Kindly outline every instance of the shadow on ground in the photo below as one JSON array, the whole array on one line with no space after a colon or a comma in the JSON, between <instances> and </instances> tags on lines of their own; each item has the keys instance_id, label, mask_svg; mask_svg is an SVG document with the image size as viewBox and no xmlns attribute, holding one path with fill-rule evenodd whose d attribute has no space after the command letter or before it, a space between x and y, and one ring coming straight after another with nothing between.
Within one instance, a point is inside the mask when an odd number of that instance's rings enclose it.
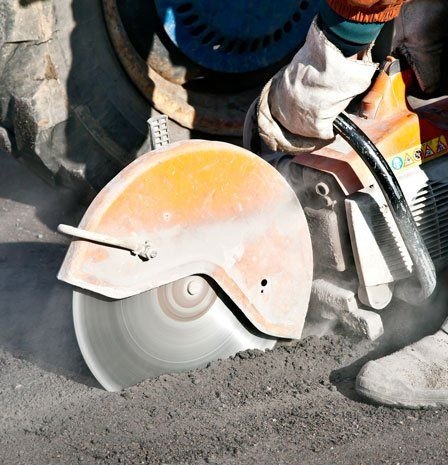
<instances>
[{"instance_id":1,"label":"shadow on ground","mask_svg":"<svg viewBox=\"0 0 448 465\"><path fill-rule=\"evenodd\" d=\"M0 150L0 203L2 207L5 199L32 207L34 209L33 214L34 218L29 218L30 221L39 221L48 227L50 230L55 231L59 222L69 222L72 224L78 223L86 207L80 204L80 198L73 192L64 188L51 186L45 183L29 171L25 165L15 160L10 156ZM11 215L13 221L19 220L23 209L17 208L17 215ZM0 238L4 236L3 224L0 233ZM0 210L0 221L3 217L2 210Z\"/></svg>"},{"instance_id":2,"label":"shadow on ground","mask_svg":"<svg viewBox=\"0 0 448 465\"><path fill-rule=\"evenodd\" d=\"M62 189L55 189L45 184L15 160L0 152L0 348L50 371L88 385L97 385L84 362L75 338L72 316L71 287L58 281L56 276L67 249L68 239L55 232L57 225L61 222L77 224L83 211L72 192Z\"/></svg>"},{"instance_id":3,"label":"shadow on ground","mask_svg":"<svg viewBox=\"0 0 448 465\"><path fill-rule=\"evenodd\" d=\"M0 347L16 356L26 359L45 369L89 385L96 385L84 362L76 341L73 325L71 300L72 292L71 288L55 280L58 270L66 251L66 245L34 242L0 244Z\"/></svg>"}]
</instances>

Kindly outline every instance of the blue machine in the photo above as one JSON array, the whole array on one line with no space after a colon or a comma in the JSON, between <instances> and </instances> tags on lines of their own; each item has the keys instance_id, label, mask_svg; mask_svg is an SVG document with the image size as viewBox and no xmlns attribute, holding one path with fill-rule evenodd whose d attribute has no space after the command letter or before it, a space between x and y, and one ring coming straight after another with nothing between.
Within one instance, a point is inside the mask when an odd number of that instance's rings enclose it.
<instances>
[{"instance_id":1,"label":"blue machine","mask_svg":"<svg viewBox=\"0 0 448 465\"><path fill-rule=\"evenodd\" d=\"M257 71L275 64L294 52L304 40L310 24L318 8L319 0L284 0L280 2L269 0L229 0L225 1L207 0L155 0L156 8L167 34L180 51L196 63L212 71L231 73L241 73Z\"/></svg>"}]
</instances>

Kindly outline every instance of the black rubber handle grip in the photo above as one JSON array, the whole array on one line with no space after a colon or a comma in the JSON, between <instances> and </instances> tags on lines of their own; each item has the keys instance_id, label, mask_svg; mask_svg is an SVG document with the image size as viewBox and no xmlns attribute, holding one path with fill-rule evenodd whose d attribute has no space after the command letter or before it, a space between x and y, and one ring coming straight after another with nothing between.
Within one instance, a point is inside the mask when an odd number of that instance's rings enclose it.
<instances>
[{"instance_id":1,"label":"black rubber handle grip","mask_svg":"<svg viewBox=\"0 0 448 465\"><path fill-rule=\"evenodd\" d=\"M395 295L410 304L420 303L428 298L434 291L437 279L434 265L424 242L421 236L402 190L397 180L387 162L377 148L362 130L345 114L340 114L334 122L334 129L356 152L364 162L371 172L384 195L414 265L414 275L418 281L412 280L401 281L397 283Z\"/></svg>"}]
</instances>

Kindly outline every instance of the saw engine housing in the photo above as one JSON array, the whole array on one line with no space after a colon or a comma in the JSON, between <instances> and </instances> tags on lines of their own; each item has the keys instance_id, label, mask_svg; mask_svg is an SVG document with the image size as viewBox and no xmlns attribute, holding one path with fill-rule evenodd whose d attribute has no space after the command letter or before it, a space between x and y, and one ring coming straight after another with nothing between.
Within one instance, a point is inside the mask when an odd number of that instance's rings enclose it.
<instances>
[{"instance_id":1,"label":"saw engine housing","mask_svg":"<svg viewBox=\"0 0 448 465\"><path fill-rule=\"evenodd\" d=\"M280 157L275 163L298 196L307 218L313 245L314 263L314 276L310 307L311 313L327 319L339 321L374 340L384 331L378 312L388 306L394 295L397 282L410 278L415 271L413 262L406 246L406 237L402 237L380 187L350 145L338 135L334 142L317 152ZM448 97L429 103L407 98L407 90L413 81L410 71L401 72L397 61L391 59L380 73L370 91L359 104L358 116L350 115L351 119L365 132L387 160L404 194L424 243L436 268L441 269L448 264L448 153L448 128L441 117L448 108ZM419 108L412 109L410 102Z\"/></svg>"}]
</instances>

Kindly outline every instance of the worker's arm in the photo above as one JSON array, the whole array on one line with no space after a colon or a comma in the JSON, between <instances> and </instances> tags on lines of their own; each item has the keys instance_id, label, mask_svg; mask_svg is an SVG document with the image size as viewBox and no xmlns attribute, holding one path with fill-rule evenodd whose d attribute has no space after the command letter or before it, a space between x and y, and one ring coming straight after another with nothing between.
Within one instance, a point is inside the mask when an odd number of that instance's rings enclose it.
<instances>
[{"instance_id":1,"label":"worker's arm","mask_svg":"<svg viewBox=\"0 0 448 465\"><path fill-rule=\"evenodd\" d=\"M400 54L405 56L408 62L413 68L422 91L429 95L439 91L440 86L446 60L446 46L448 39L448 30L446 26L448 18L448 2L444 0L327 0L321 2L319 17L320 21L320 26L327 38L340 49L345 56L352 56L364 47L375 40L384 23L396 17L400 11L402 11L396 21L393 48Z\"/></svg>"},{"instance_id":2,"label":"worker's arm","mask_svg":"<svg viewBox=\"0 0 448 465\"><path fill-rule=\"evenodd\" d=\"M295 152L313 149L314 145L310 140L330 140L334 137L333 122L337 115L344 110L353 98L366 90L369 86L377 66L370 59L369 47L381 30L382 22L372 22L363 17L363 21L356 21L350 18L369 10L365 4L361 7L353 5L353 0L347 1L341 0L335 1L322 2L319 13L311 25L304 45L294 57L291 63L274 76L269 86L261 95L258 108L258 123L260 136L270 149L291 152ZM381 12L390 16L389 7L382 5ZM377 14L381 10L373 5Z\"/></svg>"},{"instance_id":3,"label":"worker's arm","mask_svg":"<svg viewBox=\"0 0 448 465\"><path fill-rule=\"evenodd\" d=\"M414 70L421 89L428 94L436 92L440 86L442 71L443 55L448 39L446 24L448 17L448 0L379 0L328 0L322 2L319 12L309 31L305 44L294 57L290 64L277 73L261 95L258 108L258 123L260 136L269 148L291 153L313 149L317 140L326 141L333 139L333 121L347 106L353 98L367 90L377 66L369 60L369 49L379 33L384 23L394 18L402 10L397 21L394 46L406 58Z\"/></svg>"},{"instance_id":4,"label":"worker's arm","mask_svg":"<svg viewBox=\"0 0 448 465\"><path fill-rule=\"evenodd\" d=\"M354 11L361 11L348 6L346 2L341 1L336 3L338 4L339 11L333 8L329 2L322 2L320 8L317 18L317 24L329 41L335 45L346 57L351 57L368 48L370 44L375 41L385 22L383 21L368 21L364 22L349 20L340 13L344 13L348 15ZM347 8L341 8L345 4Z\"/></svg>"},{"instance_id":5,"label":"worker's arm","mask_svg":"<svg viewBox=\"0 0 448 465\"><path fill-rule=\"evenodd\" d=\"M331 43L337 46L345 56L352 56L364 49L376 39L384 24L397 16L402 5L407 0L329 0L321 2L320 9L318 17L319 25Z\"/></svg>"}]
</instances>

